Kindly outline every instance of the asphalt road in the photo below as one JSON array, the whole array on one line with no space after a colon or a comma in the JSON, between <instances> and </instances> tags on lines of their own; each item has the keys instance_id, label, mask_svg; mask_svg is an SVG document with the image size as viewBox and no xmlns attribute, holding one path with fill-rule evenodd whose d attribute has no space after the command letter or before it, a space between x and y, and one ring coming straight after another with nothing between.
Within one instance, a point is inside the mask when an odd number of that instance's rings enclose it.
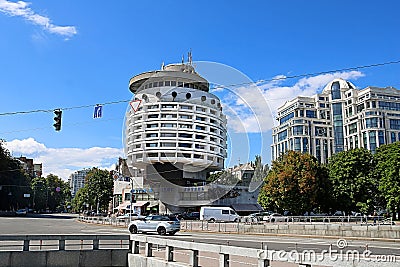
<instances>
[{"instance_id":1,"label":"asphalt road","mask_svg":"<svg viewBox=\"0 0 400 267\"><path fill-rule=\"evenodd\" d=\"M367 247L374 255L393 255L400 256L400 242L369 241L361 240L348 239L340 241L346 245L342 248L338 247L338 243L339 239L315 238L310 238L279 236L229 234L207 233L179 232L174 236L166 236L165 238L216 244L255 248L267 248L271 250L282 250L289 251L294 250L298 251L309 250L313 250L319 252L330 248L334 250L357 250L362 253ZM26 217L0 217L0 235L21 234L125 234L129 234L126 228L118 227L107 225L100 225L77 222L77 215L71 214L47 214L45 215L29 215Z\"/></svg>"},{"instance_id":2,"label":"asphalt road","mask_svg":"<svg viewBox=\"0 0 400 267\"><path fill-rule=\"evenodd\" d=\"M99 225L83 223L77 221L78 215L74 214L30 214L25 217L0 217L0 235L25 234L122 234L129 234L126 228L118 228L107 225Z\"/></svg>"}]
</instances>

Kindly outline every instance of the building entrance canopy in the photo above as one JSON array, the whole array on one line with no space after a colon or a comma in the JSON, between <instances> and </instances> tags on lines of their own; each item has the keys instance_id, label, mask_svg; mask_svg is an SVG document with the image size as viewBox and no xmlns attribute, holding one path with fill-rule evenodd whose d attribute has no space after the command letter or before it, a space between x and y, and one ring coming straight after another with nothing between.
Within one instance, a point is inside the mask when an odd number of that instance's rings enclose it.
<instances>
[{"instance_id":1,"label":"building entrance canopy","mask_svg":"<svg viewBox=\"0 0 400 267\"><path fill-rule=\"evenodd\" d=\"M125 201L115 208L113 209L119 210L123 210L130 209L130 203L131 205L130 201ZM137 201L134 203L132 203L132 207L141 207L149 204L151 202L147 201Z\"/></svg>"}]
</instances>

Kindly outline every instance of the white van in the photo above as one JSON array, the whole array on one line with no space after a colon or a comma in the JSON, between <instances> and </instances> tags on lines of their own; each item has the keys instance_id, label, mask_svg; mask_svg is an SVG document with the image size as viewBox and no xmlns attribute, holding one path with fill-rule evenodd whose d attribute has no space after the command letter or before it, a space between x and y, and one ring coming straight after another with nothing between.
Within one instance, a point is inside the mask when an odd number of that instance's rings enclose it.
<instances>
[{"instance_id":1,"label":"white van","mask_svg":"<svg viewBox=\"0 0 400 267\"><path fill-rule=\"evenodd\" d=\"M218 221L222 221L235 222L239 221L239 217L240 217L232 208L228 207L201 207L200 212L200 220L204 220L212 222Z\"/></svg>"}]
</instances>

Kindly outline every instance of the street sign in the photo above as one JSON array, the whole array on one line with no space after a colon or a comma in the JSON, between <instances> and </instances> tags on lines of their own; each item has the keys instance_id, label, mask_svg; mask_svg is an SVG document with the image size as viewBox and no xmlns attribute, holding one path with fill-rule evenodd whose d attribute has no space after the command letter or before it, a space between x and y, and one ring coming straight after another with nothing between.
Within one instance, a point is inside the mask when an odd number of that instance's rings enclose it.
<instances>
[{"instance_id":1,"label":"street sign","mask_svg":"<svg viewBox=\"0 0 400 267\"><path fill-rule=\"evenodd\" d=\"M102 116L102 106L100 105L96 105L94 108L94 113L93 118L101 118Z\"/></svg>"},{"instance_id":2,"label":"street sign","mask_svg":"<svg viewBox=\"0 0 400 267\"><path fill-rule=\"evenodd\" d=\"M130 105L134 112L137 112L142 101L143 100L134 100L130 102Z\"/></svg>"}]
</instances>

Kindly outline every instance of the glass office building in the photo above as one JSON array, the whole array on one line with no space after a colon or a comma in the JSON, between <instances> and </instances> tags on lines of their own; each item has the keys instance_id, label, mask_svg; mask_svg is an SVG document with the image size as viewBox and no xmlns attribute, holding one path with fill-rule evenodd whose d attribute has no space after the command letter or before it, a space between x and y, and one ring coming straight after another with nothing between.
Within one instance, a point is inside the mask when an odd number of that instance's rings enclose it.
<instances>
[{"instance_id":1,"label":"glass office building","mask_svg":"<svg viewBox=\"0 0 400 267\"><path fill-rule=\"evenodd\" d=\"M299 97L287 102L279 108L277 118L279 125L273 128L273 142L271 146L272 160L276 159L288 150L292 150L312 154L322 163L326 163L328 158L335 153L359 147L364 147L374 153L379 145L400 141L400 91L392 87L381 88L375 87L368 87L364 89L358 89L350 82L340 79L335 79L325 86L321 94L308 97Z\"/></svg>"}]
</instances>

